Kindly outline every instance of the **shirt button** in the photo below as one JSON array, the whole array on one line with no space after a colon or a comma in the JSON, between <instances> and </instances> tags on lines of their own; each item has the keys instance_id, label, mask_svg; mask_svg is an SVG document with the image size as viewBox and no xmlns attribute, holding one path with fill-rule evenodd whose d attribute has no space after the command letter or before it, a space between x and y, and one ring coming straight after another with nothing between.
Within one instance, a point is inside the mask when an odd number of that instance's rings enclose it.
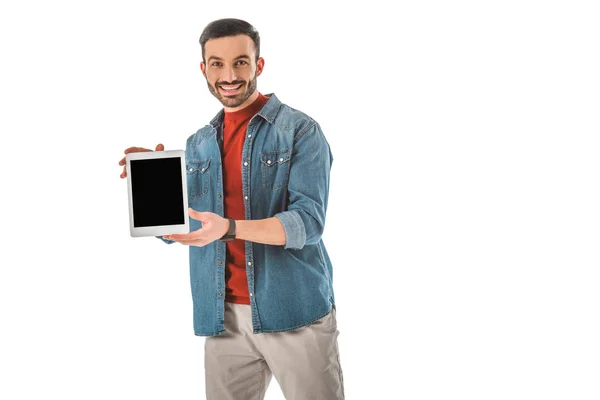
<instances>
[{"instance_id":1,"label":"shirt button","mask_svg":"<svg viewBox=\"0 0 600 400\"><path fill-rule=\"evenodd\" d=\"M251 264L252 266L252 262L248 262L249 267Z\"/></svg>"},{"instance_id":2,"label":"shirt button","mask_svg":"<svg viewBox=\"0 0 600 400\"><path fill-rule=\"evenodd\" d=\"M222 261L219 261L218 264L221 265L222 265Z\"/></svg>"},{"instance_id":3,"label":"shirt button","mask_svg":"<svg viewBox=\"0 0 600 400\"><path fill-rule=\"evenodd\" d=\"M250 296L254 296L253 295L250 291Z\"/></svg>"},{"instance_id":4,"label":"shirt button","mask_svg":"<svg viewBox=\"0 0 600 400\"><path fill-rule=\"evenodd\" d=\"M267 164L270 164L271 162L271 160L267 160Z\"/></svg>"},{"instance_id":5,"label":"shirt button","mask_svg":"<svg viewBox=\"0 0 600 400\"><path fill-rule=\"evenodd\" d=\"M248 200L248 196L243 197L246 199L244 200Z\"/></svg>"},{"instance_id":6,"label":"shirt button","mask_svg":"<svg viewBox=\"0 0 600 400\"><path fill-rule=\"evenodd\" d=\"M193 168L191 168L190 167L189 172L193 172Z\"/></svg>"},{"instance_id":7,"label":"shirt button","mask_svg":"<svg viewBox=\"0 0 600 400\"><path fill-rule=\"evenodd\" d=\"M282 158L281 157L279 161L282 162L283 162L284 159Z\"/></svg>"},{"instance_id":8,"label":"shirt button","mask_svg":"<svg viewBox=\"0 0 600 400\"><path fill-rule=\"evenodd\" d=\"M251 138L251 134L250 135L249 133L248 138Z\"/></svg>"},{"instance_id":9,"label":"shirt button","mask_svg":"<svg viewBox=\"0 0 600 400\"><path fill-rule=\"evenodd\" d=\"M219 293L219 296L222 296L222 293Z\"/></svg>"},{"instance_id":10,"label":"shirt button","mask_svg":"<svg viewBox=\"0 0 600 400\"><path fill-rule=\"evenodd\" d=\"M205 168L202 168L201 172L204 172L205 170Z\"/></svg>"},{"instance_id":11,"label":"shirt button","mask_svg":"<svg viewBox=\"0 0 600 400\"><path fill-rule=\"evenodd\" d=\"M249 164L246 162L244 162L244 166L247 166Z\"/></svg>"}]
</instances>

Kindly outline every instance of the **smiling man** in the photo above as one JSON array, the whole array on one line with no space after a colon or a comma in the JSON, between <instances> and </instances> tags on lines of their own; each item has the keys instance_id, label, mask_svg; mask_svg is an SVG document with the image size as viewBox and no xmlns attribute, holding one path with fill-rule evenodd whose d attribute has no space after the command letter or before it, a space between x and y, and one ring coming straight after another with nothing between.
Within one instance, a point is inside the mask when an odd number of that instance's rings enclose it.
<instances>
[{"instance_id":1,"label":"smiling man","mask_svg":"<svg viewBox=\"0 0 600 400\"><path fill-rule=\"evenodd\" d=\"M325 225L331 167L333 158L329 145L318 123L306 114L282 103L273 93L264 95L257 90L257 78L263 71L265 61L260 55L259 33L248 23L238 19L221 19L210 23L201 34L202 61L200 67L211 93L224 107L209 123L187 139L186 164L189 201L190 234L162 236L166 243L180 243L189 247L195 335L205 336L205 377L207 399L263 399L272 376L276 378L286 399L344 399L343 378L339 354L332 265L322 238ZM130 147L126 152L150 150Z\"/></svg>"},{"instance_id":2,"label":"smiling man","mask_svg":"<svg viewBox=\"0 0 600 400\"><path fill-rule=\"evenodd\" d=\"M259 94L257 90L257 76L261 74L264 64L264 59L255 56L254 41L248 35L239 35L212 39L206 42L204 46L203 59L206 57L206 53L210 54L207 61L200 64L203 75L206 77L209 90L223 105L226 112L232 112L242 109L251 104L258 98ZM223 68L225 60L234 64L236 72ZM214 55L221 52L221 56Z\"/></svg>"}]
</instances>

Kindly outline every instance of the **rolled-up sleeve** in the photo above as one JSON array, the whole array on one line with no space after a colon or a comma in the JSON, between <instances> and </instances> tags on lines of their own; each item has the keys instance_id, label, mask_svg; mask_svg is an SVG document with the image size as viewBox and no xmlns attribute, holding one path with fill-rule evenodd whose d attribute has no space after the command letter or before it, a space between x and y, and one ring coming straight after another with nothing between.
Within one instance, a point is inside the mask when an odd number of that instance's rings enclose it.
<instances>
[{"instance_id":1,"label":"rolled-up sleeve","mask_svg":"<svg viewBox=\"0 0 600 400\"><path fill-rule=\"evenodd\" d=\"M286 238L286 242L283 248L301 249L304 245L306 241L306 229L303 221L299 213L295 209L290 211L281 212L275 215L281 222L284 228Z\"/></svg>"},{"instance_id":2,"label":"rolled-up sleeve","mask_svg":"<svg viewBox=\"0 0 600 400\"><path fill-rule=\"evenodd\" d=\"M283 248L290 249L301 249L306 245L314 245L320 241L324 230L329 190L330 173L333 157L328 143L317 122L304 132L300 133L295 141L292 153L288 184L289 203L286 211L275 214L282 224L285 230L286 242Z\"/></svg>"}]
</instances>

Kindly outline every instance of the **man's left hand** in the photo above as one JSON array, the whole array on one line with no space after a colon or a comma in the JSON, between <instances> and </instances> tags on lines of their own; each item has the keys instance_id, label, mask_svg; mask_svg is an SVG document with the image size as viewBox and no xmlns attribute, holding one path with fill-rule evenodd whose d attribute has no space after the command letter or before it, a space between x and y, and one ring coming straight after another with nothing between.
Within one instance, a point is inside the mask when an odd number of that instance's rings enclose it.
<instances>
[{"instance_id":1,"label":"man's left hand","mask_svg":"<svg viewBox=\"0 0 600 400\"><path fill-rule=\"evenodd\" d=\"M189 217L202 222L202 228L186 234L175 234L161 236L165 239L175 241L185 245L197 246L201 247L221 238L227 232L229 225L229 221L217 214L210 212L201 212L188 208Z\"/></svg>"}]
</instances>

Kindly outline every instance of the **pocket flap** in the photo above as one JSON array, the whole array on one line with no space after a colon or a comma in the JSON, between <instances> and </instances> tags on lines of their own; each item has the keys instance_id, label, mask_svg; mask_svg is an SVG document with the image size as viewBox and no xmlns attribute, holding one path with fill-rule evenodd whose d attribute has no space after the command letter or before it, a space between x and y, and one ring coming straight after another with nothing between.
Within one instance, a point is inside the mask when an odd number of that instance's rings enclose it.
<instances>
[{"instance_id":1,"label":"pocket flap","mask_svg":"<svg viewBox=\"0 0 600 400\"><path fill-rule=\"evenodd\" d=\"M277 163L282 164L289 161L291 157L291 150L282 150L284 151L273 152L269 152L261 153L261 163L265 165L270 166L277 164Z\"/></svg>"},{"instance_id":2,"label":"pocket flap","mask_svg":"<svg viewBox=\"0 0 600 400\"><path fill-rule=\"evenodd\" d=\"M186 169L189 174L198 173L205 173L208 169L210 165L210 159L206 159L208 160L198 161L187 161L186 164Z\"/></svg>"}]
</instances>

